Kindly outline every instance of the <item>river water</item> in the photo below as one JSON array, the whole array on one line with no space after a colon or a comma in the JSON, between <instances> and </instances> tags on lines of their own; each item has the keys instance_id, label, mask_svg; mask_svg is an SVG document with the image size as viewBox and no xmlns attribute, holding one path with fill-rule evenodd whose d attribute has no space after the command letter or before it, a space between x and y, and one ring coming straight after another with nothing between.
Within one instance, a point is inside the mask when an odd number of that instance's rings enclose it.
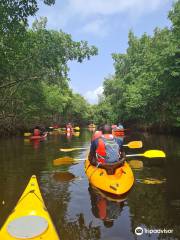
<instances>
[{"instance_id":1,"label":"river water","mask_svg":"<svg viewBox=\"0 0 180 240\"><path fill-rule=\"evenodd\" d=\"M86 130L82 130L79 136L69 136L56 133L49 135L45 141L39 142L17 137L0 140L0 226L1 226L15 205L33 173L37 176L40 188L46 205L58 232L62 240L91 240L152 239L180 239L180 138L168 135L154 135L146 133L131 133L125 137L124 141L127 142L134 140L142 140L144 145L142 150L136 150L126 148L126 153L139 153L151 149L160 149L165 151L167 155L167 159L159 159L133 158L136 164L141 162L141 167L132 169L136 180L134 186L128 194L118 199L105 194L90 186L85 174L83 161L77 164L65 166L53 166L53 160L61 157L68 156L78 158L85 159L87 154L87 150L77 150L70 153L63 153L59 151L59 147L89 147L92 132ZM141 226L143 233L142 235L135 234L135 229ZM166 233L146 233L150 230L166 231Z\"/></svg>"}]
</instances>

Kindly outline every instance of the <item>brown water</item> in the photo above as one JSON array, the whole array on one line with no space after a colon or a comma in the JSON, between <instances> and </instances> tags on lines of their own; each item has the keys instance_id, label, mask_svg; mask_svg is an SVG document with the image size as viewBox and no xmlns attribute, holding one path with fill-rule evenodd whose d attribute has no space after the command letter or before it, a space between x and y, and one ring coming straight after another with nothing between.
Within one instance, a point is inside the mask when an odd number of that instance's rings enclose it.
<instances>
[{"instance_id":1,"label":"brown water","mask_svg":"<svg viewBox=\"0 0 180 240\"><path fill-rule=\"evenodd\" d=\"M84 168L83 162L75 165L56 167L52 164L54 159L68 155L69 156L79 158L85 158L88 150L75 151L71 153L60 153L59 147L88 147L90 143L91 133L87 130L83 130L79 137L73 136L69 138L65 135L52 135L48 136L47 140L40 142L30 142L21 138L0 139L0 226L1 226L16 203L23 191L32 174L36 174L45 203L62 240L97 240L101 239L105 240L136 239L180 239L180 138L167 135L154 135L139 133L135 133L130 135L125 138L125 142L132 140L142 140L145 147L141 150L134 150L126 149L126 153L134 153L143 152L149 149L163 149L167 154L167 159L147 159L143 158L143 163L144 167L137 170L133 169L136 180L134 186L127 196L120 199L113 198L112 196L106 195L90 186L84 172ZM140 237L134 233L136 227L142 227L143 231L159 229L173 230L173 233L161 234L156 233L150 234L143 233Z\"/></svg>"}]
</instances>

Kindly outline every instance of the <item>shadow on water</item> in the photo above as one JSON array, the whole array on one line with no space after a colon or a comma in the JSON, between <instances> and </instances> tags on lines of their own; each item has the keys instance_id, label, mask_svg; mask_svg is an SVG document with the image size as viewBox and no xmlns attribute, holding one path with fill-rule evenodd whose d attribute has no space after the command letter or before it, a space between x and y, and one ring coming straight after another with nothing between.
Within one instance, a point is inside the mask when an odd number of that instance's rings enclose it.
<instances>
[{"instance_id":1,"label":"shadow on water","mask_svg":"<svg viewBox=\"0 0 180 240\"><path fill-rule=\"evenodd\" d=\"M142 140L144 144L143 149L135 150L126 148L126 153L140 153L150 149L160 149L165 151L167 155L166 159L157 159L134 158L129 160L135 160L132 166L136 181L132 189L123 201L117 199L96 190L90 186L84 172L84 164L81 162L75 165L61 166L53 166L53 160L59 158L66 156L77 158L86 158L87 151L83 150L75 151L67 153L60 152L58 148L89 147L92 133L87 130L83 130L79 136L69 136L57 134L53 135L49 135L45 141L39 142L28 141L28 139L18 138L0 139L0 205L0 227L17 202L32 174L36 174L45 203L62 240L93 240L146 239L180 239L180 150L179 137L159 135L144 133L133 133L125 137L125 142L127 143L132 140ZM173 229L173 233L169 234L143 234L140 238L134 234L135 230L138 226L148 229Z\"/></svg>"}]
</instances>

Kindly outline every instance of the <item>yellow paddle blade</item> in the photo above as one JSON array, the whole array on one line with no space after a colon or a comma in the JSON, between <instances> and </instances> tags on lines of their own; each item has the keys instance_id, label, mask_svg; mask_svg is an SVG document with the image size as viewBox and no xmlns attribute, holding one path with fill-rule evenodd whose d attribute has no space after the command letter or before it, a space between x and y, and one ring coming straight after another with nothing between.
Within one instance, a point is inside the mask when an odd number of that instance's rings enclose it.
<instances>
[{"instance_id":1,"label":"yellow paddle blade","mask_svg":"<svg viewBox=\"0 0 180 240\"><path fill-rule=\"evenodd\" d=\"M56 166L68 164L73 164L77 163L81 161L84 161L84 159L77 159L69 157L63 157L61 158L60 158L53 160L53 165Z\"/></svg>"},{"instance_id":2,"label":"yellow paddle blade","mask_svg":"<svg viewBox=\"0 0 180 240\"><path fill-rule=\"evenodd\" d=\"M165 158L166 156L166 155L163 151L159 150L149 150L145 152L140 154L134 154L126 155L126 157L143 156L149 158Z\"/></svg>"},{"instance_id":3,"label":"yellow paddle blade","mask_svg":"<svg viewBox=\"0 0 180 240\"><path fill-rule=\"evenodd\" d=\"M24 137L28 137L32 135L32 133L27 132L29 133L24 133Z\"/></svg>"},{"instance_id":4,"label":"yellow paddle blade","mask_svg":"<svg viewBox=\"0 0 180 240\"><path fill-rule=\"evenodd\" d=\"M146 157L151 158L155 158L160 157L165 158L166 156L166 155L163 151L159 150L150 150L146 151L143 155Z\"/></svg>"},{"instance_id":5,"label":"yellow paddle blade","mask_svg":"<svg viewBox=\"0 0 180 240\"><path fill-rule=\"evenodd\" d=\"M126 144L122 146L126 146L133 149L138 148L142 148L143 144L142 141L131 141L133 142L128 142L130 143Z\"/></svg>"},{"instance_id":6,"label":"yellow paddle blade","mask_svg":"<svg viewBox=\"0 0 180 240\"><path fill-rule=\"evenodd\" d=\"M59 150L63 152L69 152L77 150L81 150L86 149L88 148L70 148L64 149L66 148L60 148Z\"/></svg>"},{"instance_id":7,"label":"yellow paddle blade","mask_svg":"<svg viewBox=\"0 0 180 240\"><path fill-rule=\"evenodd\" d=\"M80 130L80 127L74 127L75 130Z\"/></svg>"}]
</instances>

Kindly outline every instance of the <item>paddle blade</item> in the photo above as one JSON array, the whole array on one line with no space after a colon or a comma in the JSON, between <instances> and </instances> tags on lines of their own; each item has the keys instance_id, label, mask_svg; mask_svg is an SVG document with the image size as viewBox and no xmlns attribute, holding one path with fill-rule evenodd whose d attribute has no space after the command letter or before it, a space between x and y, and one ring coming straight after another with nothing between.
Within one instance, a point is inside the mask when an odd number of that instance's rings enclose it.
<instances>
[{"instance_id":1,"label":"paddle blade","mask_svg":"<svg viewBox=\"0 0 180 240\"><path fill-rule=\"evenodd\" d=\"M143 153L135 154L130 154L126 155L126 157L130 157L143 156L149 158L165 158L166 156L166 155L163 151L159 150L149 150Z\"/></svg>"},{"instance_id":2,"label":"paddle blade","mask_svg":"<svg viewBox=\"0 0 180 240\"><path fill-rule=\"evenodd\" d=\"M166 155L163 151L159 150L150 150L146 151L143 155L146 157L151 158L165 158L166 156Z\"/></svg>"},{"instance_id":3,"label":"paddle blade","mask_svg":"<svg viewBox=\"0 0 180 240\"><path fill-rule=\"evenodd\" d=\"M80 127L74 127L75 130L80 130Z\"/></svg>"},{"instance_id":4,"label":"paddle blade","mask_svg":"<svg viewBox=\"0 0 180 240\"><path fill-rule=\"evenodd\" d=\"M24 133L24 137L28 137L32 135L32 133L27 132L29 133Z\"/></svg>"},{"instance_id":5,"label":"paddle blade","mask_svg":"<svg viewBox=\"0 0 180 240\"><path fill-rule=\"evenodd\" d=\"M130 142L126 145L123 146L127 146L132 149L141 148L143 147L143 145L142 141L134 141Z\"/></svg>"}]
</instances>

